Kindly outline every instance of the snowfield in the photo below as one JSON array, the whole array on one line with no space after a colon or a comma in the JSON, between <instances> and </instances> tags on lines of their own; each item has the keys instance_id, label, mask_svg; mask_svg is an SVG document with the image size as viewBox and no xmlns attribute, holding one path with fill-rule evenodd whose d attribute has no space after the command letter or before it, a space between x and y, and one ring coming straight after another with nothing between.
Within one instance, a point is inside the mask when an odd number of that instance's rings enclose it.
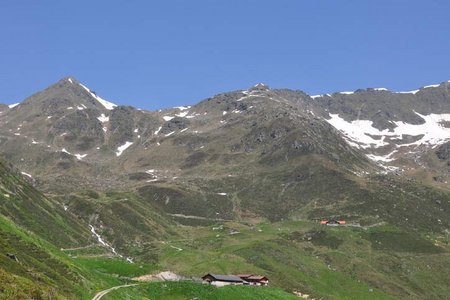
<instances>
[{"instance_id":1,"label":"snowfield","mask_svg":"<svg viewBox=\"0 0 450 300\"><path fill-rule=\"evenodd\" d=\"M424 115L414 112L425 121L423 124L411 124L400 121L392 122L397 126L392 130L387 129L381 130L373 127L373 122L368 120L356 120L348 122L342 118L337 114L330 114L331 118L326 121L340 131L349 139L352 144L364 149L371 148L376 148L388 145L389 143L385 141L387 137L401 141L403 140L403 135L418 136L424 135L420 139L412 143L397 145L400 147L427 144L434 148L450 139L450 128L444 127L442 123L450 121L450 114L436 114Z\"/></svg>"},{"instance_id":2,"label":"snowfield","mask_svg":"<svg viewBox=\"0 0 450 300\"><path fill-rule=\"evenodd\" d=\"M450 122L450 114L434 114L424 115L414 112L424 120L424 123L416 125L398 121L392 122L396 126L393 130L388 129L380 130L374 127L372 121L368 120L356 120L349 122L340 117L338 114L330 114L330 118L327 122L344 134L345 140L353 147L371 150L375 150L386 145L394 144L396 149L413 146L415 147L423 145L434 148L447 141L450 140L450 128L444 127L443 122ZM381 165L394 161L399 150L395 150L385 155L377 155L373 153L366 154L367 157ZM417 140L411 143L403 142L405 136L415 136Z\"/></svg>"}]
</instances>

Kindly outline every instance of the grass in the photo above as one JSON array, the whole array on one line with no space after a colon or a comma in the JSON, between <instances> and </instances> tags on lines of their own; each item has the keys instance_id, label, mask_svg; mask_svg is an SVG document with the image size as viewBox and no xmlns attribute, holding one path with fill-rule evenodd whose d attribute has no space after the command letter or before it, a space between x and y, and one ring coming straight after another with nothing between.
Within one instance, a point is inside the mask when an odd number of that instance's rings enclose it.
<instances>
[{"instance_id":1,"label":"grass","mask_svg":"<svg viewBox=\"0 0 450 300\"><path fill-rule=\"evenodd\" d=\"M0 292L6 297L18 297L88 299L100 290L130 282L131 277L168 270L196 279L209 272L226 274L249 273L267 275L274 289L249 289L245 287L230 287L219 289L192 283L151 283L112 292L111 296L135 298L140 297L171 299L186 299L183 297L203 297L207 299L238 299L242 296L248 299L285 299L294 289L323 299L444 299L450 292L448 285L450 262L448 238L439 231L442 226L429 219L424 225L408 227L405 217L410 218L414 210L409 211L410 197L437 198L446 196L422 187L410 187L404 192L393 186L396 182L388 179L377 181L389 186L391 194L381 191L376 199L370 189L364 190L352 183L350 190L365 198L354 206L352 211L372 210L381 216L386 215L403 217L381 226L356 228L319 226L315 221L288 221L270 222L256 216L241 222L196 223L191 226L176 225L163 217L147 203L153 196L156 205L172 205L174 210L185 204L184 194L199 198L195 203L200 208L212 194L212 205L204 208L205 216L231 216L249 205L263 205L264 197L273 197L278 204L281 187L276 182L294 179L295 183L285 189L284 193L290 200L273 211L266 212L268 219L275 219L289 211L300 218L328 213L336 208L332 202L319 199L304 212L294 210L312 192L305 182L314 181L314 174L325 172L329 179L328 186L347 184L345 177L333 178L333 173L310 165L310 170L298 170L290 174L273 173L257 182L258 186L266 184L273 194L253 194L254 203L238 200L256 187L245 187L248 182L232 179L196 182L203 188L198 190L181 187L175 191L164 185L143 190L145 198L132 193L112 192L105 193L81 192L62 199L80 215L79 219L61 211L61 205L36 191L18 176L7 172L1 173L0 192L2 214L11 218L0 217L0 273L3 282L9 283ZM135 258L136 264L129 264L122 259L99 257L109 251L97 245L86 224L91 222L98 222L98 232L121 253ZM417 222L427 219L434 210L427 210L433 203L422 201L415 203L423 212L417 216ZM237 192L225 196L217 195L224 183ZM15 262L1 253L16 253L21 263ZM292 204L296 193L304 193L298 204ZM62 247L82 247L78 250L60 251ZM318 193L324 197L332 197L326 189ZM376 215L367 224L377 223ZM347 209L345 200L341 209Z\"/></svg>"},{"instance_id":2,"label":"grass","mask_svg":"<svg viewBox=\"0 0 450 300\"><path fill-rule=\"evenodd\" d=\"M48 286L44 286L29 279L20 276L14 275L1 268L0 269L0 280L1 284L0 289L0 298L3 299L54 299L61 296L55 288Z\"/></svg>"},{"instance_id":3,"label":"grass","mask_svg":"<svg viewBox=\"0 0 450 300\"><path fill-rule=\"evenodd\" d=\"M240 300L259 300L265 299L282 300L297 299L299 298L278 288L264 287L232 286L228 286L220 288L202 284L189 282L154 282L140 285L136 287L125 288L114 291L106 295L103 299L149 299L156 300L160 299L169 300L195 299L202 300L227 300L231 299Z\"/></svg>"},{"instance_id":4,"label":"grass","mask_svg":"<svg viewBox=\"0 0 450 300\"><path fill-rule=\"evenodd\" d=\"M127 262L122 259L111 258L95 257L90 258L76 258L76 264L83 267L88 270L92 272L99 273L126 278L131 278L151 273L156 269L156 266L148 264L132 263Z\"/></svg>"},{"instance_id":5,"label":"grass","mask_svg":"<svg viewBox=\"0 0 450 300\"><path fill-rule=\"evenodd\" d=\"M439 247L435 245L430 241L420 237L420 235L406 232L393 232L387 231L371 230L364 237L370 241L373 249L377 250L381 250L401 252L407 252L424 253L433 254L440 253L444 252L443 248Z\"/></svg>"},{"instance_id":6,"label":"grass","mask_svg":"<svg viewBox=\"0 0 450 300\"><path fill-rule=\"evenodd\" d=\"M15 294L18 298L35 293L44 299L48 295L72 299L89 299L98 291L114 286L129 283L132 277L168 270L190 277L198 278L209 272L226 274L247 273L262 274L269 277L272 289L254 289L246 287L230 287L218 289L190 282L174 283L147 283L131 288L120 289L109 294L110 299L191 299L195 297L201 299L290 299L292 291L297 290L317 298L330 299L394 299L398 298L419 299L443 299L450 292L446 280L450 264L449 245L435 246L430 237L414 234L389 224L370 228L328 227L310 221L256 222L220 222L210 226L181 226L171 229L177 232L152 245L149 260L143 255L135 256L137 263L131 264L121 259L95 256L106 252L98 247L61 252L58 248L28 231L22 229L6 218L0 218L0 232L2 236L0 251L18 253L23 265L17 265L9 258L0 256L0 265L6 267L2 275L8 287L3 289L5 295ZM30 267L36 275L30 276ZM34 284L38 277L40 285Z\"/></svg>"},{"instance_id":7,"label":"grass","mask_svg":"<svg viewBox=\"0 0 450 300\"><path fill-rule=\"evenodd\" d=\"M447 275L432 279L435 273L446 274L450 263L449 248L444 248L433 245L429 239L390 225L369 228L333 227L323 226L307 221L284 221L286 222L249 224L228 222L224 223L221 230L211 230L219 224L208 227L182 227L180 234L187 237L183 240L173 241L159 247L159 263L162 269L168 269L190 276L199 277L209 272L225 274L242 273L252 273L263 274L269 277L272 286L280 287L288 291L297 290L323 299L394 299L399 298L422 299L432 295L431 299L444 298L450 291L446 282ZM374 237L383 237L392 241L388 248L382 248L372 242ZM181 247L183 251L177 251L169 246ZM238 234L230 235L231 231L238 231Z\"/></svg>"}]
</instances>

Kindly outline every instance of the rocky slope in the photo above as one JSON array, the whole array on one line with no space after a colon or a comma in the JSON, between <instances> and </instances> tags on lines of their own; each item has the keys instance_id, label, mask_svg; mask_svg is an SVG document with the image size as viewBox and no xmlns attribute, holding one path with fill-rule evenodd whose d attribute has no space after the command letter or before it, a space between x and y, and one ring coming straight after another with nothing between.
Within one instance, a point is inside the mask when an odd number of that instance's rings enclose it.
<instances>
[{"instance_id":1,"label":"rocky slope","mask_svg":"<svg viewBox=\"0 0 450 300\"><path fill-rule=\"evenodd\" d=\"M318 113L325 117L329 123L342 132L348 142L355 147L361 149L368 157L388 170L395 171L414 176L433 178L445 188L445 184L448 179L448 168L435 152L436 148L448 141L450 137L449 123L450 119L450 82L445 82L435 85L426 86L417 90L405 92L392 92L382 88L359 90L352 92L343 92L330 95L322 95L312 96L319 106Z\"/></svg>"},{"instance_id":2,"label":"rocky slope","mask_svg":"<svg viewBox=\"0 0 450 300\"><path fill-rule=\"evenodd\" d=\"M445 143L450 137L447 121L450 110L449 82L415 91L398 93L379 88L317 96L310 96L301 91L273 90L261 83L247 90L225 93L206 99L195 105L158 111L144 111L107 102L75 79L68 77L11 108L7 108L0 116L0 150L4 156L32 178L37 186L54 195L75 194L66 200L65 205L81 210L79 203L89 195L89 191L131 191L149 205L165 211L178 221L194 220L191 216L212 219L239 219L263 217L273 220L292 218L318 218L331 215L357 216L360 221L380 218L380 214L366 208L373 205L375 211L385 211L381 217L395 219L386 209L386 203L394 202L399 206L404 193L420 195L421 190L429 197L444 197L446 193L424 187L415 187L410 181L438 184L445 190L448 173ZM416 206L412 214L441 219L446 210L429 202ZM394 171L398 176L394 180L375 176ZM439 200L443 206L449 202Z\"/></svg>"}]
</instances>

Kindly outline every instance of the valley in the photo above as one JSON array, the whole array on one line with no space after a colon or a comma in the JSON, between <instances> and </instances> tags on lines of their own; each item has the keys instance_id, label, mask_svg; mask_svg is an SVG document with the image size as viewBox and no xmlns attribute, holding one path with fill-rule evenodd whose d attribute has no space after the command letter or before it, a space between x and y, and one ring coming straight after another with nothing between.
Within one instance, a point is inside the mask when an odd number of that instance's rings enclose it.
<instances>
[{"instance_id":1,"label":"valley","mask_svg":"<svg viewBox=\"0 0 450 300\"><path fill-rule=\"evenodd\" d=\"M100 292L102 299L296 299L295 291L314 299L443 299L449 294L450 262L450 205L448 144L450 140L450 82L445 82L408 92L395 92L372 88L315 96L299 91L272 89L261 83L248 89L219 94L195 104L155 111L149 111L112 104L72 77L67 77L15 105L0 106L0 281L0 299L91 299ZM270 279L270 287L231 286L219 288L201 284L200 278L207 273L226 274L263 274ZM137 282L132 278L171 270L189 280L179 282ZM346 225L332 226L320 225L322 219L345 218ZM5 254L13 254L17 261Z\"/></svg>"}]
</instances>

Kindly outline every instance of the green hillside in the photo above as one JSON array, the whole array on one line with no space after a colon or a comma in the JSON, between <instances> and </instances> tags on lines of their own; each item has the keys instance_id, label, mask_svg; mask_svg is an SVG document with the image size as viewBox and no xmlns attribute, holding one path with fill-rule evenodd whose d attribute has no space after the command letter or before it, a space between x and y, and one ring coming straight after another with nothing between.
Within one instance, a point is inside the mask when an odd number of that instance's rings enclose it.
<instances>
[{"instance_id":1,"label":"green hillside","mask_svg":"<svg viewBox=\"0 0 450 300\"><path fill-rule=\"evenodd\" d=\"M97 270L99 257L107 255L108 259L106 265L131 266L122 259L113 259L109 251L99 245L95 246L95 240L86 223L71 214L66 214L60 204L44 196L30 185L27 180L10 166L0 161L0 202L0 276L2 284L0 291L0 299L89 299L92 294L100 288L106 287L123 282L114 272L109 272L109 268ZM89 248L89 253L84 260L71 256L69 249L85 249ZM82 247L84 245L90 245L94 241L94 247ZM136 276L143 272L139 269L141 273L137 272L130 274Z\"/></svg>"},{"instance_id":2,"label":"green hillside","mask_svg":"<svg viewBox=\"0 0 450 300\"><path fill-rule=\"evenodd\" d=\"M118 299L129 299L180 300L184 299L213 300L227 300L231 299L240 300L257 300L262 299L285 300L294 300L299 298L282 290L282 289L269 287L259 288L243 286L229 286L221 288L216 288L212 286L197 283L187 282L169 282L165 283L153 283L141 284L137 286L120 289L107 294L103 299L107 300Z\"/></svg>"},{"instance_id":3,"label":"green hillside","mask_svg":"<svg viewBox=\"0 0 450 300\"><path fill-rule=\"evenodd\" d=\"M0 214L12 220L15 224L32 231L39 236L53 243L57 246L65 247L69 247L77 245L81 243L87 243L90 236L89 232L89 228L74 216L70 214L65 213L63 206L59 203L45 196L33 187L20 173L9 166L2 160L0 160Z\"/></svg>"}]
</instances>

